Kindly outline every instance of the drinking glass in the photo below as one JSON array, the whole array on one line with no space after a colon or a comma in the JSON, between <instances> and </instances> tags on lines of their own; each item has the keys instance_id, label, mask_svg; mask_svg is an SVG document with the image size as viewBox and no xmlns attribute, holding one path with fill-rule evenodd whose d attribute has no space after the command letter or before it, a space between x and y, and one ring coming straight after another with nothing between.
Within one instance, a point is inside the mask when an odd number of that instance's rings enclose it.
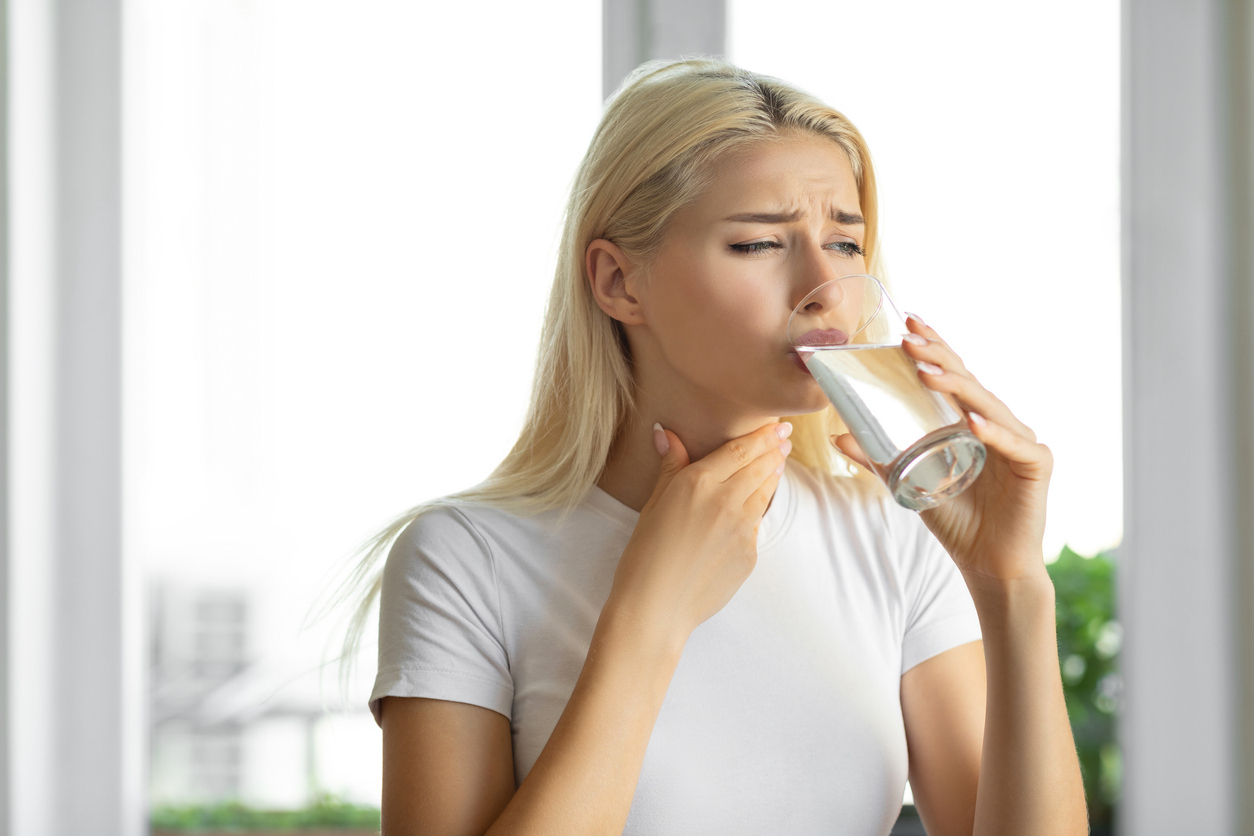
<instances>
[{"instance_id":1,"label":"drinking glass","mask_svg":"<svg viewBox=\"0 0 1254 836\"><path fill-rule=\"evenodd\" d=\"M967 429L964 413L952 396L929 389L920 380L915 362L905 353L900 340L908 331L904 320L879 280L867 274L855 274L828 281L807 295L795 308L788 322L788 340L829 399L898 504L917 511L933 508L966 489L978 477L987 456L985 446Z\"/></svg>"}]
</instances>

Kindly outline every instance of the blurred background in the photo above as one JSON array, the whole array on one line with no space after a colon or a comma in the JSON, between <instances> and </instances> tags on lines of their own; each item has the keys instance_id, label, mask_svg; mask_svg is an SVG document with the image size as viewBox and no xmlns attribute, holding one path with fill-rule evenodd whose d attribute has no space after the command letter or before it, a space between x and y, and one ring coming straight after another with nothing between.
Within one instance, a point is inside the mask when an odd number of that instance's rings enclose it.
<instances>
[{"instance_id":1,"label":"blurred background","mask_svg":"<svg viewBox=\"0 0 1254 836\"><path fill-rule=\"evenodd\" d=\"M567 190L608 95L641 60L711 53L801 86L845 113L865 134L877 166L888 277L900 307L920 313L1056 454L1045 548L1058 592L1060 659L1096 833L1254 832L1246 805L1254 689L1243 594L1250 590L1251 382L1249 17L1244 3L1183 3L1172 13L1126 0L1041 3L791 0L548 0L539 4L294 0L11 0L5 5L5 559L3 833L24 834L378 829L380 734L364 704L375 674L373 626L345 690L337 683L342 617L314 618L358 546L412 504L478 483L509 450L521 425ZM489 321L509 348L484 367L456 350L467 323ZM907 796L896 833L922 833Z\"/></svg>"}]
</instances>

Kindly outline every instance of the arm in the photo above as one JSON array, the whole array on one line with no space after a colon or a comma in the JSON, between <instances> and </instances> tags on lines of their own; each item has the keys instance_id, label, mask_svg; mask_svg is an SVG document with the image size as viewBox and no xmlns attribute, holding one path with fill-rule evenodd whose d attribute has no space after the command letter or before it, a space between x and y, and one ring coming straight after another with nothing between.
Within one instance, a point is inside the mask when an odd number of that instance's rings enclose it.
<instances>
[{"instance_id":1,"label":"arm","mask_svg":"<svg viewBox=\"0 0 1254 836\"><path fill-rule=\"evenodd\" d=\"M992 585L968 578L986 640L954 648L912 668L902 678L901 695L910 759L910 781L919 811L930 836L957 834L1087 834L1083 788L1064 699L1056 648L1053 587L1045 576L1019 585Z\"/></svg>"},{"instance_id":2,"label":"arm","mask_svg":"<svg viewBox=\"0 0 1254 836\"><path fill-rule=\"evenodd\" d=\"M444 834L448 836L478 836L486 831L515 793L510 723L505 716L487 708L458 702L419 698L385 697L381 703L383 746L382 830L388 836L408 836L419 834Z\"/></svg>"},{"instance_id":3,"label":"arm","mask_svg":"<svg viewBox=\"0 0 1254 836\"><path fill-rule=\"evenodd\" d=\"M595 631L585 664L567 705L541 755L505 811L488 832L488 836L525 833L548 834L620 833L625 825L647 745L685 642L672 640L616 607L607 604Z\"/></svg>"},{"instance_id":4,"label":"arm","mask_svg":"<svg viewBox=\"0 0 1254 836\"><path fill-rule=\"evenodd\" d=\"M623 829L647 745L683 646L640 629L618 609L607 605L598 623L584 668L560 721L523 785L515 792L510 720L493 710L462 703L429 699L385 698L382 708L384 777L382 831L387 836L430 834L469 836L521 833L612 833Z\"/></svg>"},{"instance_id":5,"label":"arm","mask_svg":"<svg viewBox=\"0 0 1254 836\"><path fill-rule=\"evenodd\" d=\"M774 424L728 443L694 465L677 437L667 433L660 478L619 561L611 591L593 634L585 662L567 705L532 770L514 793L508 719L489 710L436 700L414 700L412 706L388 697L382 714L385 740L384 825L385 836L423 836L535 834L619 834L625 825L649 739L686 641L693 629L723 607L748 576L756 560L757 527L777 485L790 446Z\"/></svg>"},{"instance_id":6,"label":"arm","mask_svg":"<svg viewBox=\"0 0 1254 836\"><path fill-rule=\"evenodd\" d=\"M984 741L974 834L1088 834L1088 822L1081 774L1066 709L1057 650L1053 586L1041 561L1039 575L1003 583L981 578L967 578L981 619L988 675Z\"/></svg>"},{"instance_id":7,"label":"arm","mask_svg":"<svg viewBox=\"0 0 1254 836\"><path fill-rule=\"evenodd\" d=\"M901 678L901 702L909 756L909 778L915 803L929 836L950 836L973 833L977 794L980 783L981 749L984 737L986 673L983 642L977 641L950 649L911 668Z\"/></svg>"},{"instance_id":8,"label":"arm","mask_svg":"<svg viewBox=\"0 0 1254 836\"><path fill-rule=\"evenodd\" d=\"M903 675L902 694L912 765L923 791L920 809L942 814L934 825L942 833L1007 834L1087 834L1088 826L1082 780L1063 698L1054 624L1054 591L1041 555L1047 492L1053 464L1052 454L1000 400L984 389L936 332L912 315L902 349L920 365L919 377L928 388L954 396L969 413L967 427L986 447L988 456L983 472L967 491L920 516L961 570L981 620L987 685L983 687L974 671L955 668L962 654L943 653L915 676ZM975 710L983 710L983 740L976 787L970 785L975 727L967 718ZM852 457L861 455L851 435L836 438L837 446ZM939 798L947 791L960 792L971 812L961 814L957 800ZM945 696L932 706L933 687ZM945 774L951 768L965 777Z\"/></svg>"}]
</instances>

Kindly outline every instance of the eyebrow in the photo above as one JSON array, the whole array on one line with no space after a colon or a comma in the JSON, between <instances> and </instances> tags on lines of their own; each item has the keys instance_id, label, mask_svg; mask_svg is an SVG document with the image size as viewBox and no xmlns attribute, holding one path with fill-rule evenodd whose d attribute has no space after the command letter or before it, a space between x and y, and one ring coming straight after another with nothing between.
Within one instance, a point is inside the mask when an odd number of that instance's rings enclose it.
<instances>
[{"instance_id":1,"label":"eyebrow","mask_svg":"<svg viewBox=\"0 0 1254 836\"><path fill-rule=\"evenodd\" d=\"M747 213L734 215L723 219L729 222L774 224L795 222L802 217L802 213L799 209L788 213ZM830 215L830 219L838 223L846 225L865 225L865 220L861 215L834 208Z\"/></svg>"}]
</instances>

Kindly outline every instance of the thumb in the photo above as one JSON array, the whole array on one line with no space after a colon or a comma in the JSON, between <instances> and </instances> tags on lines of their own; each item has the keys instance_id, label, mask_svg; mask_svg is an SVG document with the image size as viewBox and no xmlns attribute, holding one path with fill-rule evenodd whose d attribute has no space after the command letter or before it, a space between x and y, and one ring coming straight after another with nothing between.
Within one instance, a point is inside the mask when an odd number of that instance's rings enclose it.
<instances>
[{"instance_id":1,"label":"thumb","mask_svg":"<svg viewBox=\"0 0 1254 836\"><path fill-rule=\"evenodd\" d=\"M653 429L655 446L661 457L661 465L658 480L653 493L654 497L660 495L679 472L690 464L688 453L677 435L662 428L660 424L655 423Z\"/></svg>"}]
</instances>

